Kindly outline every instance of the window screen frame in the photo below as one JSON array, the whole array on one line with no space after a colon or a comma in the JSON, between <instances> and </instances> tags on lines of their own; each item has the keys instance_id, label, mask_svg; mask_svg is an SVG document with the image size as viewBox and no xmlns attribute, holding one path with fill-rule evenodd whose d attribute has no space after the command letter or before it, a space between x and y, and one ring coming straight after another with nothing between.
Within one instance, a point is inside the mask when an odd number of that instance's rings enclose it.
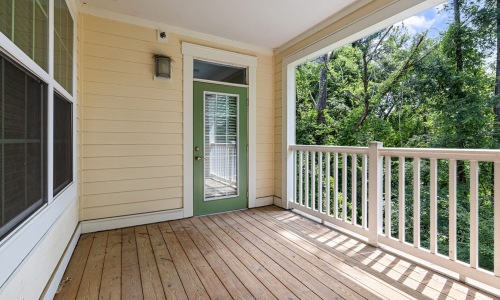
<instances>
[{"instance_id":1,"label":"window screen frame","mask_svg":"<svg viewBox=\"0 0 500 300\"><path fill-rule=\"evenodd\" d=\"M53 180L53 184L52 188L54 199L65 190L69 186L74 182L74 173L75 169L74 158L74 113L73 102L67 99L62 95L56 91L54 91L53 100L53 121L54 119L53 134L53 172L52 176ZM69 151L71 168L69 173L70 177L68 178L59 185L55 186L57 163L60 161L56 155L56 132L59 126L56 126L56 104L57 98L69 105L69 112L70 114L68 118L70 122L69 126L70 142L70 147Z\"/></svg>"},{"instance_id":2,"label":"window screen frame","mask_svg":"<svg viewBox=\"0 0 500 300\"><path fill-rule=\"evenodd\" d=\"M47 176L48 156L47 154L48 150L47 120L48 116L48 84L36 76L23 66L4 53L0 52L0 72L3 72L5 62L12 64L15 68L24 73L25 76L29 77L35 81L40 85L41 90L39 95L41 103L41 126L40 130L41 136L40 140L41 154L40 168L41 176L40 184L41 192L41 198L23 210L23 211L0 227L0 242L13 231L24 223L24 221L34 214L48 202ZM0 170L2 179L3 181L4 167L4 155L3 144L0 148ZM0 198L0 205L4 205L1 201L5 201L2 195ZM3 110L0 114L0 120L3 120ZM1 101L4 102L3 90L1 90L2 96ZM2 184L2 193L5 188ZM27 174L25 174L25 184L26 180ZM27 109L25 106L25 115ZM3 137L3 136L0 132L0 136Z\"/></svg>"}]
</instances>

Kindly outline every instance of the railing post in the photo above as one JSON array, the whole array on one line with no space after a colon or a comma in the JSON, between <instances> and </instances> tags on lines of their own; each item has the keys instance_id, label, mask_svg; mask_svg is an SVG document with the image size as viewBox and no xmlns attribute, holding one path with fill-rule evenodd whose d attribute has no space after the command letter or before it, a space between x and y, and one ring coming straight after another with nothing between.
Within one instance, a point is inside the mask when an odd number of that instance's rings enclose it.
<instances>
[{"instance_id":1,"label":"railing post","mask_svg":"<svg viewBox=\"0 0 500 300\"><path fill-rule=\"evenodd\" d=\"M374 246L378 246L378 236L382 231L382 193L383 163L382 157L379 153L379 150L383 147L383 143L379 142L371 142L369 145L369 197L368 201L369 205L368 217L369 219L369 243Z\"/></svg>"}]
</instances>

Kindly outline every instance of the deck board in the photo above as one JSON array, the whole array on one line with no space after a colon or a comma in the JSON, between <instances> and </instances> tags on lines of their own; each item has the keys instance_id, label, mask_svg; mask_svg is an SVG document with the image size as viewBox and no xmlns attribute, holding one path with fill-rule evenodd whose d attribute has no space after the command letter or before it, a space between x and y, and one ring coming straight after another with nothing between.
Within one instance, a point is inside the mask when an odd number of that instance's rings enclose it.
<instances>
[{"instance_id":1,"label":"deck board","mask_svg":"<svg viewBox=\"0 0 500 300\"><path fill-rule=\"evenodd\" d=\"M143 295L138 257L137 251L137 247L134 228L133 227L122 229L122 264L121 293L122 299L128 300L129 299L142 299Z\"/></svg>"},{"instance_id":2,"label":"deck board","mask_svg":"<svg viewBox=\"0 0 500 300\"><path fill-rule=\"evenodd\" d=\"M498 299L493 296L367 244L294 213L272 206L260 208L120 229L82 235L67 268L55 299L304 299Z\"/></svg>"},{"instance_id":3,"label":"deck board","mask_svg":"<svg viewBox=\"0 0 500 300\"><path fill-rule=\"evenodd\" d=\"M122 238L120 229L110 231L108 238L105 256L100 289L99 294L101 299L113 300L121 299L121 255L122 251L121 242Z\"/></svg>"},{"instance_id":4,"label":"deck board","mask_svg":"<svg viewBox=\"0 0 500 300\"><path fill-rule=\"evenodd\" d=\"M149 235L146 226L135 226L135 233L137 245L142 287L143 293L145 299L166 299L165 293L163 287L155 258L153 252Z\"/></svg>"},{"instance_id":5,"label":"deck board","mask_svg":"<svg viewBox=\"0 0 500 300\"><path fill-rule=\"evenodd\" d=\"M100 232L95 234L91 249L89 255L76 297L76 299L97 299L99 295L99 291L101 282L105 254L108 237L108 232Z\"/></svg>"},{"instance_id":6,"label":"deck board","mask_svg":"<svg viewBox=\"0 0 500 300\"><path fill-rule=\"evenodd\" d=\"M147 227L156 261L159 273L167 299L188 299L179 276L164 241L159 228L157 224L149 224Z\"/></svg>"}]
</instances>

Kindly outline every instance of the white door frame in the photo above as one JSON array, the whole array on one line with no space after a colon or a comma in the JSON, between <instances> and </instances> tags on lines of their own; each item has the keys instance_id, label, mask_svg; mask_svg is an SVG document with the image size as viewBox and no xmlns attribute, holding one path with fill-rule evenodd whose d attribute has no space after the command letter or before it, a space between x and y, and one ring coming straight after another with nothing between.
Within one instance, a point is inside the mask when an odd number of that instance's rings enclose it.
<instances>
[{"instance_id":1,"label":"white door frame","mask_svg":"<svg viewBox=\"0 0 500 300\"><path fill-rule=\"evenodd\" d=\"M183 202L184 218L193 216L193 107L193 60L197 59L248 68L248 99L249 103L248 108L248 204L249 208L255 207L256 193L256 77L257 57L232 52L184 42L182 43L183 65Z\"/></svg>"}]
</instances>

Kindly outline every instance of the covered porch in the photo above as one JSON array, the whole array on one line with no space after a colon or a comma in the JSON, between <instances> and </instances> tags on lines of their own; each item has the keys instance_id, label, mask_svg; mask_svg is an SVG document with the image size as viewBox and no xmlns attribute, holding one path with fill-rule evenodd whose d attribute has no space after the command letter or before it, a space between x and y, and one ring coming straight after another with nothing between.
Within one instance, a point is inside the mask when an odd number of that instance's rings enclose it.
<instances>
[{"instance_id":1,"label":"covered porch","mask_svg":"<svg viewBox=\"0 0 500 300\"><path fill-rule=\"evenodd\" d=\"M230 2L215 8L207 1L153 1L147 5L134 1L73 0L26 0L26 9L11 0L1 0L0 19L10 17L12 22L0 22L1 117L18 116L10 125L16 130L16 139L5 139L2 120L0 223L0 299L438 299L496 299L500 294L500 204L490 211L494 215L493 268L481 269L479 228L478 179L482 166L488 164L494 188L500 187L500 150L385 148L377 141L366 147L296 145L296 67L326 50L341 46L446 1L442 0L323 0L312 11L309 3L297 0L293 4L264 1ZM457 161L467 162L470 181L469 242L469 262L457 257ZM36 86L37 139L28 139L30 79ZM429 233L421 229L423 165L427 173ZM204 78L199 63L236 72L230 76L214 75ZM437 182L448 184L447 211L438 207ZM169 61L167 78L158 80L157 56ZM195 90L196 85L218 84L227 89L241 89L241 94L224 90ZM449 226L445 241L438 223L445 213ZM204 108L210 97L216 99L212 116ZM23 34L14 19L31 22ZM207 210L197 210L197 205L222 202ZM211 116L213 128L225 129L215 134L207 134ZM233 11L249 11L240 21ZM34 155L28 151L31 144L39 145ZM494 203L500 203L500 193L493 193ZM238 206L231 206L231 199L239 197ZM38 158L34 167L28 164L33 157ZM3 150L9 142L12 146L10 152Z\"/></svg>"},{"instance_id":2,"label":"covered porch","mask_svg":"<svg viewBox=\"0 0 500 300\"><path fill-rule=\"evenodd\" d=\"M380 249L297 214L274 206L259 208L125 228L82 235L61 282L55 299L166 299L377 299L494 299L495 297Z\"/></svg>"}]
</instances>

